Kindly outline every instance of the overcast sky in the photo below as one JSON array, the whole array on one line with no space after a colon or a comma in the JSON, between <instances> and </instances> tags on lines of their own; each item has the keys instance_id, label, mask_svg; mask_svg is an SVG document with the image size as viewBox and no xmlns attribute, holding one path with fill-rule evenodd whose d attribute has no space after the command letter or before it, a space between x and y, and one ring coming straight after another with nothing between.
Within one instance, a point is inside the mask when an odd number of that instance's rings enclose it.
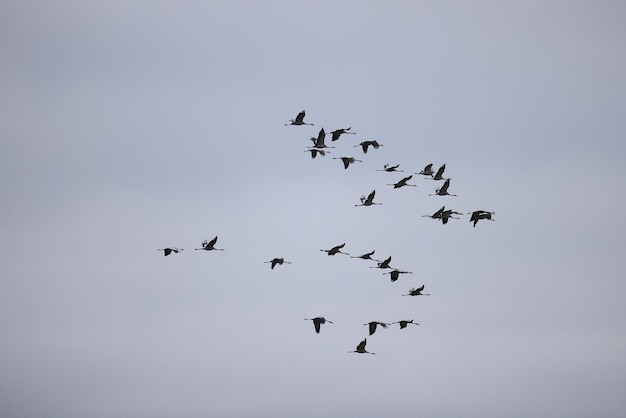
<instances>
[{"instance_id":1,"label":"overcast sky","mask_svg":"<svg viewBox=\"0 0 626 418\"><path fill-rule=\"evenodd\" d=\"M626 258L626 164L626 5L619 1L479 1L461 1L269 1L112 1L0 2L0 334L0 414L4 417L416 417L623 417L626 413ZM320 252L340 243L353 256L373 250L379 259L392 255L392 266L413 272L392 283L373 262ZM436 168L445 163L452 196L430 196L441 183L414 174L411 186L394 190L390 185L430 163ZM326 156L313 159L305 151L322 126L327 131L350 127L356 135L343 135ZM365 322L406 320L420 323L402 330L395 324L368 337ZM444 205L465 214L445 225L425 217ZM481 221L473 228L466 213L479 209L494 211L494 222ZM380 206L356 207L360 197L374 190ZM309 126L284 126L304 108ZM374 139L384 145L365 154L355 144ZM219 251L193 251L217 234ZM316 315L332 320L317 335L310 320ZM372 355L349 353L365 336ZM334 157L351 156L361 159L346 170ZM265 262L276 256L292 262L271 270ZM165 258L157 249L171 245L185 250ZM421 284L431 296L401 296ZM404 173L377 172L386 164L399 164Z\"/></svg>"}]
</instances>

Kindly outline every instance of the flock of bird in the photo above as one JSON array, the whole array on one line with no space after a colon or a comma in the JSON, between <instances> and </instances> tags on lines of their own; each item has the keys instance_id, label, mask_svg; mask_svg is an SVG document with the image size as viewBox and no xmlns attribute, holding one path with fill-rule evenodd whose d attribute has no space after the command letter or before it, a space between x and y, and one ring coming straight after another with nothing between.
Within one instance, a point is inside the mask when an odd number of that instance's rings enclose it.
<instances>
[{"instance_id":1,"label":"flock of bird","mask_svg":"<svg viewBox=\"0 0 626 418\"><path fill-rule=\"evenodd\" d=\"M395 189L406 187L418 187L409 183L415 174L436 181L443 181L443 185L428 196L457 196L448 192L451 179L443 176L446 167L443 163L437 171L433 171L433 164L429 163L420 171L404 177L395 183L388 183ZM392 257L390 256L383 260L379 260L372 258L376 250L359 255L351 255L343 250L347 243L342 243L331 248L319 250L330 256L341 254L351 257L376 262L369 268L376 268L386 270L383 275L389 274L391 282L396 282L401 274L414 274L409 271L396 268L390 265ZM304 151L311 153L311 158L315 159L318 155L322 157L329 153L328 148L336 148L325 144L326 132L322 127L317 136L310 138L314 145ZM393 324L399 324L400 329L405 329L409 325L420 325L412 319L404 319L390 323L374 321L363 324L368 327L370 337L376 332L377 327L386 328ZM445 225L451 219L460 219L452 215L463 215L462 212L446 209L445 204L433 214L422 215L440 221ZM467 214L471 215L470 220L475 228L479 220L493 220L494 211L476 210ZM373 190L366 196L360 196L360 203L353 206L362 206L383 205L379 202L374 202L377 191ZM353 147L360 147L366 155L369 149L378 149L384 145L375 140L369 140L361 142ZM211 241L204 240L199 248L194 250L215 251L224 251L224 249L215 247L218 238L216 235ZM315 125L304 121L306 113L303 109L295 118L290 120L285 126ZM350 127L330 131L331 141L338 141L342 135L355 134ZM304 319L313 321L315 332L319 334L321 330L321 325L333 322L322 316ZM269 264L272 270L284 264L293 264L280 256L264 262ZM401 296L431 296L427 293L423 293L425 285L413 288ZM364 338L350 353L357 353L376 354L366 350L367 338ZM333 158L341 160L345 169L349 168L352 164L363 161L350 156ZM399 169L399 164L394 165L386 164L382 168L375 171L392 172L404 172ZM163 252L165 256L183 251L180 247L166 247L158 250Z\"/></svg>"}]
</instances>

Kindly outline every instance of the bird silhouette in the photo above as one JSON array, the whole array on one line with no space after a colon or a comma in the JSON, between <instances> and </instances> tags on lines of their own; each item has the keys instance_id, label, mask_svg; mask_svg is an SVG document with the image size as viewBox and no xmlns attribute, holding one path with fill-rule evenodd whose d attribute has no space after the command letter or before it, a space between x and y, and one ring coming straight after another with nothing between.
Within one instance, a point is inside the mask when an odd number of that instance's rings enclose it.
<instances>
[{"instance_id":1,"label":"bird silhouette","mask_svg":"<svg viewBox=\"0 0 626 418\"><path fill-rule=\"evenodd\" d=\"M380 262L378 262L376 267L372 266L369 267L371 268L379 268L384 269L391 268L393 267L390 267L391 256L388 257L388 258Z\"/></svg>"},{"instance_id":2,"label":"bird silhouette","mask_svg":"<svg viewBox=\"0 0 626 418\"><path fill-rule=\"evenodd\" d=\"M321 156L325 156L327 152L329 153L331 152L326 151L323 149L319 149L312 147L308 149L303 152L309 152L311 153L311 157L312 159L316 158L317 154L320 154Z\"/></svg>"},{"instance_id":3,"label":"bird silhouette","mask_svg":"<svg viewBox=\"0 0 626 418\"><path fill-rule=\"evenodd\" d=\"M407 183L412 177L412 175L408 175L410 176L405 177L396 183L394 184L387 184L389 185L393 185L394 187L394 189L400 188L406 186L410 186L417 187L417 185Z\"/></svg>"},{"instance_id":4,"label":"bird silhouette","mask_svg":"<svg viewBox=\"0 0 626 418\"><path fill-rule=\"evenodd\" d=\"M358 345L354 351L350 351L347 353L361 353L374 354L376 353L366 351L365 347L366 345L366 339L363 339Z\"/></svg>"},{"instance_id":5,"label":"bird silhouette","mask_svg":"<svg viewBox=\"0 0 626 418\"><path fill-rule=\"evenodd\" d=\"M375 190L373 190L366 198L364 195L360 197L361 204L354 205L357 206L365 206L378 205L382 205L382 203L377 203L373 202L373 200L375 196Z\"/></svg>"},{"instance_id":6,"label":"bird silhouette","mask_svg":"<svg viewBox=\"0 0 626 418\"><path fill-rule=\"evenodd\" d=\"M296 117L295 119L291 119L288 123L285 124L285 126L292 125L308 125L315 126L311 123L307 123L303 120L305 116L305 110L302 110Z\"/></svg>"},{"instance_id":7,"label":"bird silhouette","mask_svg":"<svg viewBox=\"0 0 626 418\"><path fill-rule=\"evenodd\" d=\"M169 255L173 252L174 253L179 253L179 252L184 250L185 249L174 247L167 247L163 249L158 249L158 251L164 251L164 256L168 256Z\"/></svg>"},{"instance_id":8,"label":"bird silhouette","mask_svg":"<svg viewBox=\"0 0 626 418\"><path fill-rule=\"evenodd\" d=\"M364 141L359 144L354 146L354 147L358 147L360 146L365 154L367 153L368 149L371 145L375 150L384 145L378 143L376 140L370 140L368 141Z\"/></svg>"},{"instance_id":9,"label":"bird silhouette","mask_svg":"<svg viewBox=\"0 0 626 418\"><path fill-rule=\"evenodd\" d=\"M495 221L492 219L492 215L496 213L482 210L478 210L471 213L470 222L473 222L473 226L475 227L478 221L482 219L486 219L491 221Z\"/></svg>"},{"instance_id":10,"label":"bird silhouette","mask_svg":"<svg viewBox=\"0 0 626 418\"><path fill-rule=\"evenodd\" d=\"M443 211L445 210L445 204L444 206L431 215L422 215L422 217L428 217L434 219L441 219Z\"/></svg>"},{"instance_id":11,"label":"bird silhouette","mask_svg":"<svg viewBox=\"0 0 626 418\"><path fill-rule=\"evenodd\" d=\"M325 133L324 128L321 128L316 139L315 137L310 138L313 143L314 144L312 148L318 149L331 148L336 148L334 147L330 147L325 145Z\"/></svg>"},{"instance_id":12,"label":"bird silhouette","mask_svg":"<svg viewBox=\"0 0 626 418\"><path fill-rule=\"evenodd\" d=\"M218 237L216 236L210 241L204 240L201 245L202 245L202 248L197 248L194 250L203 250L210 251L215 250L220 251L224 251L224 249L219 248L215 248L214 245L216 244Z\"/></svg>"},{"instance_id":13,"label":"bird silhouette","mask_svg":"<svg viewBox=\"0 0 626 418\"><path fill-rule=\"evenodd\" d=\"M420 286L422 287L416 288L411 288L411 289L408 294L404 294L403 296L409 295L410 296L431 295L429 294L425 294L421 292L424 290L424 285Z\"/></svg>"},{"instance_id":14,"label":"bird silhouette","mask_svg":"<svg viewBox=\"0 0 626 418\"><path fill-rule=\"evenodd\" d=\"M449 178L445 179L442 177L444 171L446 167L446 163L439 167L439 168L432 178L434 180L449 180Z\"/></svg>"},{"instance_id":15,"label":"bird silhouette","mask_svg":"<svg viewBox=\"0 0 626 418\"><path fill-rule=\"evenodd\" d=\"M382 328L386 329L389 324L383 322L373 321L362 325L367 326L368 326L369 331L369 335L373 335L376 332L377 326L381 326Z\"/></svg>"},{"instance_id":16,"label":"bird silhouette","mask_svg":"<svg viewBox=\"0 0 626 418\"><path fill-rule=\"evenodd\" d=\"M325 324L326 322L330 323L334 323L332 321L328 320L323 317L314 317L316 318L304 319L307 320L312 320L315 328L316 333L320 334L320 330L321 324Z\"/></svg>"},{"instance_id":17,"label":"bird silhouette","mask_svg":"<svg viewBox=\"0 0 626 418\"><path fill-rule=\"evenodd\" d=\"M338 253L348 255L350 254L340 251L345 245L345 243L343 243L343 244L335 246L328 250L321 249L320 251L326 252L328 256L333 256Z\"/></svg>"},{"instance_id":18,"label":"bird silhouette","mask_svg":"<svg viewBox=\"0 0 626 418\"><path fill-rule=\"evenodd\" d=\"M361 160L356 159L353 157L334 157L333 159L341 159L344 165L344 169L346 169L352 164L355 162L364 162Z\"/></svg>"},{"instance_id":19,"label":"bird silhouette","mask_svg":"<svg viewBox=\"0 0 626 418\"><path fill-rule=\"evenodd\" d=\"M385 164L382 170L378 169L376 171L395 172L403 172L403 170L398 170L399 164L393 166L389 164Z\"/></svg>"},{"instance_id":20,"label":"bird silhouette","mask_svg":"<svg viewBox=\"0 0 626 418\"><path fill-rule=\"evenodd\" d=\"M286 261L284 261L284 258L273 258L272 260L264 262L267 263L271 263L271 269L274 269L276 265L291 264L293 263Z\"/></svg>"},{"instance_id":21,"label":"bird silhouette","mask_svg":"<svg viewBox=\"0 0 626 418\"><path fill-rule=\"evenodd\" d=\"M419 325L419 323L412 322L415 320L399 320L401 321L392 322L392 324L398 323L400 325L400 329L402 329L406 328L408 324Z\"/></svg>"},{"instance_id":22,"label":"bird silhouette","mask_svg":"<svg viewBox=\"0 0 626 418\"><path fill-rule=\"evenodd\" d=\"M375 252L375 250L372 251L358 256L349 256L352 258L358 258L366 260L379 261L372 258L371 257Z\"/></svg>"},{"instance_id":23,"label":"bird silhouette","mask_svg":"<svg viewBox=\"0 0 626 418\"><path fill-rule=\"evenodd\" d=\"M391 283L392 282L394 282L398 280L400 274L414 274L411 272L407 271L403 271L396 269L391 270L393 271L382 273L385 274L390 274Z\"/></svg>"},{"instance_id":24,"label":"bird silhouette","mask_svg":"<svg viewBox=\"0 0 626 418\"><path fill-rule=\"evenodd\" d=\"M433 173L432 168L433 164L431 163L430 163L426 165L423 170L418 173L413 173L431 177L433 176Z\"/></svg>"},{"instance_id":25,"label":"bird silhouette","mask_svg":"<svg viewBox=\"0 0 626 418\"><path fill-rule=\"evenodd\" d=\"M342 134L357 134L354 132L347 132L350 131L351 127L347 127L349 128L344 128L335 130L329 133L332 135L332 139L330 140L334 141L338 140Z\"/></svg>"},{"instance_id":26,"label":"bird silhouette","mask_svg":"<svg viewBox=\"0 0 626 418\"><path fill-rule=\"evenodd\" d=\"M440 217L442 224L447 224L448 220L451 219L461 219L456 217L452 216L453 214L462 215L462 213L448 209L449 210L445 210L441 213L441 217Z\"/></svg>"},{"instance_id":27,"label":"bird silhouette","mask_svg":"<svg viewBox=\"0 0 626 418\"><path fill-rule=\"evenodd\" d=\"M450 184L450 179L446 179L442 187L437 189L435 194L430 194L430 196L438 195L441 196L456 196L455 194L451 194L447 191Z\"/></svg>"}]
</instances>

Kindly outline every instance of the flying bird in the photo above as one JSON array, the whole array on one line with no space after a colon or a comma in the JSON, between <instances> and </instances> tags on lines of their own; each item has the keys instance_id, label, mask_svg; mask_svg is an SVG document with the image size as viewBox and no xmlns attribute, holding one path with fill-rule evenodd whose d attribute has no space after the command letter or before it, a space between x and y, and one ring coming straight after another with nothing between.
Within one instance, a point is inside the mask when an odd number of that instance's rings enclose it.
<instances>
[{"instance_id":1,"label":"flying bird","mask_svg":"<svg viewBox=\"0 0 626 418\"><path fill-rule=\"evenodd\" d=\"M320 330L321 324L325 324L326 322L330 323L334 323L332 321L328 320L323 317L314 317L316 318L304 319L307 320L312 320L315 328L316 333L320 334Z\"/></svg>"},{"instance_id":2,"label":"flying bird","mask_svg":"<svg viewBox=\"0 0 626 418\"><path fill-rule=\"evenodd\" d=\"M449 180L449 177L448 179L444 179L442 176L444 171L446 167L446 164L441 165L433 177L433 180Z\"/></svg>"},{"instance_id":3,"label":"flying bird","mask_svg":"<svg viewBox=\"0 0 626 418\"><path fill-rule=\"evenodd\" d=\"M396 269L394 269L390 272L386 272L382 274L390 274L391 283L392 282L394 282L398 280L400 274L414 274L411 272L407 271L403 271Z\"/></svg>"},{"instance_id":4,"label":"flying bird","mask_svg":"<svg viewBox=\"0 0 626 418\"><path fill-rule=\"evenodd\" d=\"M419 174L432 177L433 175L432 167L433 165L434 164L430 163L426 165L423 170L418 173L413 173L415 174Z\"/></svg>"},{"instance_id":5,"label":"flying bird","mask_svg":"<svg viewBox=\"0 0 626 418\"><path fill-rule=\"evenodd\" d=\"M366 324L369 328L369 335L373 335L375 333L377 326L381 326L382 328L386 329L389 324L381 322L375 321L373 321L362 325L366 326Z\"/></svg>"},{"instance_id":6,"label":"flying bird","mask_svg":"<svg viewBox=\"0 0 626 418\"><path fill-rule=\"evenodd\" d=\"M422 215L422 217L429 217L433 219L441 219L443 211L445 210L445 204L444 206L431 215Z\"/></svg>"},{"instance_id":7,"label":"flying bird","mask_svg":"<svg viewBox=\"0 0 626 418\"><path fill-rule=\"evenodd\" d=\"M194 250L203 250L210 251L215 250L220 251L224 251L224 249L219 248L215 248L214 245L216 244L218 237L216 236L210 241L204 240L202 243L202 248L197 248Z\"/></svg>"},{"instance_id":8,"label":"flying bird","mask_svg":"<svg viewBox=\"0 0 626 418\"><path fill-rule=\"evenodd\" d=\"M453 214L462 215L462 213L448 209L443 211L440 218L442 222L442 224L447 224L448 220L451 219L461 219L456 217L452 216Z\"/></svg>"},{"instance_id":9,"label":"flying bird","mask_svg":"<svg viewBox=\"0 0 626 418\"><path fill-rule=\"evenodd\" d=\"M392 322L392 324L398 323L400 325L400 329L402 329L406 328L408 324L419 325L419 323L412 322L414 321L412 320L402 320L400 321Z\"/></svg>"},{"instance_id":10,"label":"flying bird","mask_svg":"<svg viewBox=\"0 0 626 418\"><path fill-rule=\"evenodd\" d=\"M396 183L394 184L387 184L389 185L393 185L394 187L394 189L400 188L404 186L410 186L417 187L417 185L407 183L412 177L412 175L408 175L410 176L405 177Z\"/></svg>"},{"instance_id":11,"label":"flying bird","mask_svg":"<svg viewBox=\"0 0 626 418\"><path fill-rule=\"evenodd\" d=\"M389 164L385 164L382 170L378 169L376 171L395 172L403 172L403 170L398 170L399 164L392 166Z\"/></svg>"},{"instance_id":12,"label":"flying bird","mask_svg":"<svg viewBox=\"0 0 626 418\"><path fill-rule=\"evenodd\" d=\"M322 150L324 149L319 149L312 147L308 149L303 152L309 152L311 153L311 157L312 159L316 158L317 154L320 154L321 156L325 156L328 151Z\"/></svg>"},{"instance_id":13,"label":"flying bird","mask_svg":"<svg viewBox=\"0 0 626 418\"><path fill-rule=\"evenodd\" d=\"M447 191L450 184L450 179L446 179L442 187L437 189L435 194L430 194L430 196L438 195L441 196L447 196L445 195L452 196L457 196L454 194L449 194L448 191Z\"/></svg>"},{"instance_id":14,"label":"flying bird","mask_svg":"<svg viewBox=\"0 0 626 418\"><path fill-rule=\"evenodd\" d=\"M373 190L366 198L364 195L360 197L361 204L354 205L357 206L365 206L378 205L382 205L382 203L377 203L373 202L373 200L375 196L375 190Z\"/></svg>"},{"instance_id":15,"label":"flying bird","mask_svg":"<svg viewBox=\"0 0 626 418\"><path fill-rule=\"evenodd\" d=\"M331 148L336 148L334 147L330 147L325 145L325 132L323 128L322 127L318 134L317 138L314 137L310 138L314 145L312 148L318 149Z\"/></svg>"},{"instance_id":16,"label":"flying bird","mask_svg":"<svg viewBox=\"0 0 626 418\"><path fill-rule=\"evenodd\" d=\"M328 250L321 249L320 251L326 252L328 256L333 256L338 253L349 255L350 254L341 251L341 250L345 245L345 243L343 243L343 244L335 246Z\"/></svg>"},{"instance_id":17,"label":"flying bird","mask_svg":"<svg viewBox=\"0 0 626 418\"><path fill-rule=\"evenodd\" d=\"M409 292L408 294L404 294L403 296L407 295L412 296L429 295L431 294L425 294L421 292L424 290L424 285L420 286L422 287L416 288L412 288Z\"/></svg>"},{"instance_id":18,"label":"flying bird","mask_svg":"<svg viewBox=\"0 0 626 418\"><path fill-rule=\"evenodd\" d=\"M285 126L292 125L308 125L315 126L311 123L305 123L303 119L304 119L305 115L305 110L302 110L296 117L295 119L291 119L288 123L285 124Z\"/></svg>"},{"instance_id":19,"label":"flying bird","mask_svg":"<svg viewBox=\"0 0 626 418\"><path fill-rule=\"evenodd\" d=\"M379 261L372 258L371 257L375 252L375 250L372 251L358 256L349 256L352 258L358 258L366 260Z\"/></svg>"},{"instance_id":20,"label":"flying bird","mask_svg":"<svg viewBox=\"0 0 626 418\"><path fill-rule=\"evenodd\" d=\"M284 260L284 258L273 258L272 260L264 262L267 263L271 263L271 269L274 269L276 265L291 264L293 263Z\"/></svg>"},{"instance_id":21,"label":"flying bird","mask_svg":"<svg viewBox=\"0 0 626 418\"><path fill-rule=\"evenodd\" d=\"M384 145L378 143L376 140L367 140L369 141L364 141L359 144L354 146L354 147L358 147L360 146L365 154L367 153L368 149L371 145L375 150Z\"/></svg>"},{"instance_id":22,"label":"flying bird","mask_svg":"<svg viewBox=\"0 0 626 418\"><path fill-rule=\"evenodd\" d=\"M173 252L174 253L179 253L179 252L184 250L185 249L174 247L167 247L163 249L158 249L158 251L164 251L164 256L168 256L169 255Z\"/></svg>"},{"instance_id":23,"label":"flying bird","mask_svg":"<svg viewBox=\"0 0 626 418\"><path fill-rule=\"evenodd\" d=\"M470 223L471 222L475 223L472 225L475 227L478 221L482 219L485 219L493 221L492 216L496 212L491 212L482 210L478 210L471 213Z\"/></svg>"},{"instance_id":24,"label":"flying bird","mask_svg":"<svg viewBox=\"0 0 626 418\"><path fill-rule=\"evenodd\" d=\"M347 132L352 128L350 127L346 128L344 128L335 130L329 133L333 134L332 135L332 141L335 141L339 139L342 134L357 134L354 132Z\"/></svg>"},{"instance_id":25,"label":"flying bird","mask_svg":"<svg viewBox=\"0 0 626 418\"><path fill-rule=\"evenodd\" d=\"M388 257L388 258L380 262L378 262L376 267L370 266L370 268L379 268L384 269L391 268L393 267L390 267L391 256Z\"/></svg>"},{"instance_id":26,"label":"flying bird","mask_svg":"<svg viewBox=\"0 0 626 418\"><path fill-rule=\"evenodd\" d=\"M364 162L361 160L356 159L353 157L334 157L333 159L341 159L344 165L344 169L346 169L350 166L349 165L355 162Z\"/></svg>"},{"instance_id":27,"label":"flying bird","mask_svg":"<svg viewBox=\"0 0 626 418\"><path fill-rule=\"evenodd\" d=\"M366 339L364 339L357 346L355 351L350 351L347 353L358 353L377 354L375 353L366 351L365 349L366 343Z\"/></svg>"}]
</instances>

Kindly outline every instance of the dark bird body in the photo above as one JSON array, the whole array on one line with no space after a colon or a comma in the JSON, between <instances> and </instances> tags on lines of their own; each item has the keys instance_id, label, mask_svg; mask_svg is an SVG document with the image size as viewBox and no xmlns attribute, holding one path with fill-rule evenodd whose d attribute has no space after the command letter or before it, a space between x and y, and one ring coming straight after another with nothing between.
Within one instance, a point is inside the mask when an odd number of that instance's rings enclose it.
<instances>
[{"instance_id":1,"label":"dark bird body","mask_svg":"<svg viewBox=\"0 0 626 418\"><path fill-rule=\"evenodd\" d=\"M373 335L376 332L377 326L381 326L382 328L386 329L389 324L381 322L375 321L371 321L373 322L370 322L362 325L367 326L368 326L369 334L369 335Z\"/></svg>"},{"instance_id":2,"label":"dark bird body","mask_svg":"<svg viewBox=\"0 0 626 418\"><path fill-rule=\"evenodd\" d=\"M422 287L416 288L412 288L409 292L408 294L404 294L403 296L407 295L412 296L429 295L431 294L425 294L421 292L424 290L424 285L420 286Z\"/></svg>"},{"instance_id":3,"label":"dark bird body","mask_svg":"<svg viewBox=\"0 0 626 418\"><path fill-rule=\"evenodd\" d=\"M274 269L276 265L291 264L291 262L285 261L284 262L284 258L273 258L272 260L264 262L267 263L271 263L271 269Z\"/></svg>"},{"instance_id":4,"label":"dark bird body","mask_svg":"<svg viewBox=\"0 0 626 418\"><path fill-rule=\"evenodd\" d=\"M183 250L182 248L172 247L167 247L163 249L158 249L158 251L164 251L164 256L168 256L169 255L173 252L174 253L178 253Z\"/></svg>"},{"instance_id":5,"label":"dark bird body","mask_svg":"<svg viewBox=\"0 0 626 418\"><path fill-rule=\"evenodd\" d=\"M496 212L491 212L482 210L478 210L471 213L470 223L471 222L473 222L473 226L475 227L478 221L482 219L485 219L493 221L492 216Z\"/></svg>"},{"instance_id":6,"label":"dark bird body","mask_svg":"<svg viewBox=\"0 0 626 418\"><path fill-rule=\"evenodd\" d=\"M356 147L360 146L365 154L367 153L368 149L370 146L375 149L378 149L383 144L379 144L376 140L370 140L368 141L364 141L359 144L354 146Z\"/></svg>"},{"instance_id":7,"label":"dark bird body","mask_svg":"<svg viewBox=\"0 0 626 418\"><path fill-rule=\"evenodd\" d=\"M435 194L429 194L432 196L436 195L443 196L456 196L455 194L451 194L447 191L450 185L450 179L446 179L442 187L437 189Z\"/></svg>"},{"instance_id":8,"label":"dark bird body","mask_svg":"<svg viewBox=\"0 0 626 418\"><path fill-rule=\"evenodd\" d=\"M350 131L351 127L347 127L349 128L344 128L335 130L331 132L330 132L332 136L331 140L334 141L338 140L342 134L357 134L354 132L347 132Z\"/></svg>"},{"instance_id":9,"label":"dark bird body","mask_svg":"<svg viewBox=\"0 0 626 418\"><path fill-rule=\"evenodd\" d=\"M399 164L392 166L388 164L385 164L382 170L378 169L376 171L395 172L403 172L403 170L398 170Z\"/></svg>"},{"instance_id":10,"label":"dark bird body","mask_svg":"<svg viewBox=\"0 0 626 418\"><path fill-rule=\"evenodd\" d=\"M361 203L354 206L365 206L378 205L382 205L382 203L377 203L373 202L373 200L375 196L375 190L373 190L367 197L363 196L360 197Z\"/></svg>"},{"instance_id":11,"label":"dark bird body","mask_svg":"<svg viewBox=\"0 0 626 418\"><path fill-rule=\"evenodd\" d=\"M405 177L396 183L394 184L387 184L389 185L393 185L394 187L394 189L400 188L406 186L410 186L417 187L417 185L407 183L412 177L412 175L408 175L410 176Z\"/></svg>"},{"instance_id":12,"label":"dark bird body","mask_svg":"<svg viewBox=\"0 0 626 418\"><path fill-rule=\"evenodd\" d=\"M372 258L371 257L375 252L375 250L371 251L371 252L363 254L359 256L349 256L352 258L358 258L366 260L379 261Z\"/></svg>"},{"instance_id":13,"label":"dark bird body","mask_svg":"<svg viewBox=\"0 0 626 418\"><path fill-rule=\"evenodd\" d=\"M360 342L355 351L351 351L348 353L361 353L374 354L376 353L366 351L365 347L366 345L366 339L365 339Z\"/></svg>"},{"instance_id":14,"label":"dark bird body","mask_svg":"<svg viewBox=\"0 0 626 418\"><path fill-rule=\"evenodd\" d=\"M313 124L304 122L305 113L305 109L297 115L295 119L291 119L288 123L285 124L285 126L292 125L309 125L314 126Z\"/></svg>"},{"instance_id":15,"label":"dark bird body","mask_svg":"<svg viewBox=\"0 0 626 418\"><path fill-rule=\"evenodd\" d=\"M400 329L402 329L406 328L408 324L419 325L419 323L414 323L413 320L403 320L399 321L393 322L394 324L397 323L400 325Z\"/></svg>"},{"instance_id":16,"label":"dark bird body","mask_svg":"<svg viewBox=\"0 0 626 418\"><path fill-rule=\"evenodd\" d=\"M349 255L350 254L341 251L341 250L345 245L345 243L343 243L343 244L335 246L328 250L325 250L321 249L320 251L326 252L328 256L333 256L338 253Z\"/></svg>"},{"instance_id":17,"label":"dark bird body","mask_svg":"<svg viewBox=\"0 0 626 418\"><path fill-rule=\"evenodd\" d=\"M352 164L355 162L364 162L361 160L356 159L353 157L335 157L332 159L338 159L342 160L344 167L344 169L346 169Z\"/></svg>"},{"instance_id":18,"label":"dark bird body","mask_svg":"<svg viewBox=\"0 0 626 418\"><path fill-rule=\"evenodd\" d=\"M197 248L194 250L203 250L210 251L215 250L220 251L224 251L224 249L214 247L217 241L218 237L216 236L210 241L204 240L202 243L202 248Z\"/></svg>"},{"instance_id":19,"label":"dark bird body","mask_svg":"<svg viewBox=\"0 0 626 418\"><path fill-rule=\"evenodd\" d=\"M411 272L407 271L403 271L396 269L391 270L393 271L382 273L385 274L390 274L391 283L392 282L394 282L398 280L400 274L414 274Z\"/></svg>"},{"instance_id":20,"label":"dark bird body","mask_svg":"<svg viewBox=\"0 0 626 418\"><path fill-rule=\"evenodd\" d=\"M320 334L320 330L321 324L325 324L326 322L330 323L334 323L332 321L328 320L323 317L314 317L316 318L304 319L307 320L312 320L315 328L316 333Z\"/></svg>"}]
</instances>

